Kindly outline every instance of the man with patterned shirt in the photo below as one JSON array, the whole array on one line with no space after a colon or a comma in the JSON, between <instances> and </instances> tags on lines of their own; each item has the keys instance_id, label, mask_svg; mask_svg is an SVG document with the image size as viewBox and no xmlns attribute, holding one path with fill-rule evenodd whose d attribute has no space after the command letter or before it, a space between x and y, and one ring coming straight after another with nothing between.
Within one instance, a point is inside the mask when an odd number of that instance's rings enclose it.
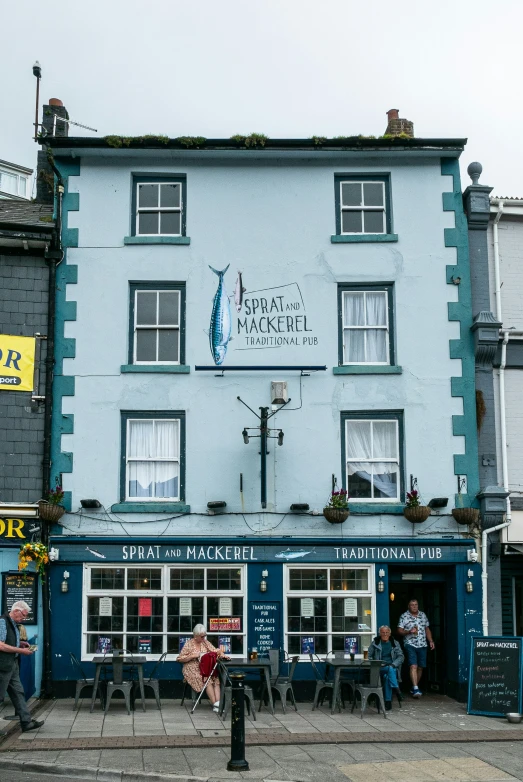
<instances>
[{"instance_id":1,"label":"man with patterned shirt","mask_svg":"<svg viewBox=\"0 0 523 782\"><path fill-rule=\"evenodd\" d=\"M397 629L399 634L404 637L404 648L410 668L410 675L412 686L411 693L412 697L419 698L422 694L418 687L427 661L427 641L433 651L435 646L429 626L429 622L425 613L419 610L418 601L413 598L408 605L408 611L402 614L399 620Z\"/></svg>"}]
</instances>

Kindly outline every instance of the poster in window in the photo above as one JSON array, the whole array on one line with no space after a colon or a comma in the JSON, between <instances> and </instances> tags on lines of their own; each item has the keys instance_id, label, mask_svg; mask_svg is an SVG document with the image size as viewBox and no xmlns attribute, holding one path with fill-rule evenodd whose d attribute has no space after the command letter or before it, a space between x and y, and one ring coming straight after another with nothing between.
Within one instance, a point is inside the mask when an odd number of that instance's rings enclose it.
<instances>
[{"instance_id":1,"label":"poster in window","mask_svg":"<svg viewBox=\"0 0 523 782\"><path fill-rule=\"evenodd\" d=\"M112 597L101 597L99 600L99 616L107 616L112 617Z\"/></svg>"},{"instance_id":2,"label":"poster in window","mask_svg":"<svg viewBox=\"0 0 523 782\"><path fill-rule=\"evenodd\" d=\"M345 653L354 654L358 654L358 637L356 636L344 637L344 649Z\"/></svg>"},{"instance_id":3,"label":"poster in window","mask_svg":"<svg viewBox=\"0 0 523 782\"><path fill-rule=\"evenodd\" d=\"M304 618L314 618L314 598L301 598L301 616Z\"/></svg>"},{"instance_id":4,"label":"poster in window","mask_svg":"<svg viewBox=\"0 0 523 782\"><path fill-rule=\"evenodd\" d=\"M192 598L188 597L189 598L179 598L179 616L192 616Z\"/></svg>"},{"instance_id":5,"label":"poster in window","mask_svg":"<svg viewBox=\"0 0 523 782\"><path fill-rule=\"evenodd\" d=\"M186 642L189 641L191 637L189 636L180 636L179 639L179 651L181 652Z\"/></svg>"},{"instance_id":6,"label":"poster in window","mask_svg":"<svg viewBox=\"0 0 523 782\"><path fill-rule=\"evenodd\" d=\"M232 598L228 597L220 597L219 600L219 612L221 616L232 616Z\"/></svg>"},{"instance_id":7,"label":"poster in window","mask_svg":"<svg viewBox=\"0 0 523 782\"><path fill-rule=\"evenodd\" d=\"M151 638L139 638L138 643L138 652L142 654L151 654L152 647L152 643Z\"/></svg>"},{"instance_id":8,"label":"poster in window","mask_svg":"<svg viewBox=\"0 0 523 782\"><path fill-rule=\"evenodd\" d=\"M138 617L152 617L152 598L138 598Z\"/></svg>"},{"instance_id":9,"label":"poster in window","mask_svg":"<svg viewBox=\"0 0 523 782\"><path fill-rule=\"evenodd\" d=\"M239 617L232 617L230 621L230 630L233 631L241 631L241 618Z\"/></svg>"},{"instance_id":10,"label":"poster in window","mask_svg":"<svg viewBox=\"0 0 523 782\"><path fill-rule=\"evenodd\" d=\"M209 631L211 632L215 632L219 631L220 627L219 622L221 621L217 618L209 618Z\"/></svg>"},{"instance_id":11,"label":"poster in window","mask_svg":"<svg viewBox=\"0 0 523 782\"><path fill-rule=\"evenodd\" d=\"M301 637L301 654L315 654L315 641L314 637Z\"/></svg>"},{"instance_id":12,"label":"poster in window","mask_svg":"<svg viewBox=\"0 0 523 782\"><path fill-rule=\"evenodd\" d=\"M219 648L223 653L227 655L232 653L232 643L231 636L219 636L218 643Z\"/></svg>"},{"instance_id":13,"label":"poster in window","mask_svg":"<svg viewBox=\"0 0 523 782\"><path fill-rule=\"evenodd\" d=\"M344 598L344 617L358 617L358 607L356 598Z\"/></svg>"},{"instance_id":14,"label":"poster in window","mask_svg":"<svg viewBox=\"0 0 523 782\"><path fill-rule=\"evenodd\" d=\"M105 636L98 636L97 649L97 653L106 655L111 653L112 649L112 641L111 637Z\"/></svg>"}]
</instances>

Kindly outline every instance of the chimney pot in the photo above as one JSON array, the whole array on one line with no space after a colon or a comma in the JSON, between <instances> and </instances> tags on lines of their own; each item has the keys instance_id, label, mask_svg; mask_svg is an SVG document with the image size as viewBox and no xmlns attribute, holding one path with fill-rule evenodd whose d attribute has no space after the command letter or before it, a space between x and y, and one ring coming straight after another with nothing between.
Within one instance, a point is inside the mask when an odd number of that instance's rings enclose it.
<instances>
[{"instance_id":1,"label":"chimney pot","mask_svg":"<svg viewBox=\"0 0 523 782\"><path fill-rule=\"evenodd\" d=\"M386 112L388 117L389 122L395 119L399 119L399 110L397 109L392 109Z\"/></svg>"},{"instance_id":2,"label":"chimney pot","mask_svg":"<svg viewBox=\"0 0 523 782\"><path fill-rule=\"evenodd\" d=\"M48 105L53 106L57 106L61 107L63 106L63 102L59 99L55 98L51 98Z\"/></svg>"}]
</instances>

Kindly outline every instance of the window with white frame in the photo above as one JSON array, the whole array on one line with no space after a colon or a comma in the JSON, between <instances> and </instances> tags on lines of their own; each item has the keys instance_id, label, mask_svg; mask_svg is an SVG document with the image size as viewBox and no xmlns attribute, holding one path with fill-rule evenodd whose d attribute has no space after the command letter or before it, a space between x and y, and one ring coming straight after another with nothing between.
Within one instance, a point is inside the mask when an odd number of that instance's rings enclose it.
<instances>
[{"instance_id":1,"label":"window with white frame","mask_svg":"<svg viewBox=\"0 0 523 782\"><path fill-rule=\"evenodd\" d=\"M390 232L389 183L388 177L371 176L365 177L336 175L337 233L341 235L362 234L385 234Z\"/></svg>"},{"instance_id":2,"label":"window with white frame","mask_svg":"<svg viewBox=\"0 0 523 782\"><path fill-rule=\"evenodd\" d=\"M182 363L183 346L181 329L182 323L185 287L183 284L158 284L150 283L144 284L132 283L131 288L131 309L132 343L130 363L139 364L166 364L177 365Z\"/></svg>"},{"instance_id":3,"label":"window with white frame","mask_svg":"<svg viewBox=\"0 0 523 782\"><path fill-rule=\"evenodd\" d=\"M384 413L378 417L376 414L342 413L344 455L346 466L346 488L351 498L371 502L399 501L401 493L401 462L400 429L402 422L402 413Z\"/></svg>"},{"instance_id":4,"label":"window with white frame","mask_svg":"<svg viewBox=\"0 0 523 782\"><path fill-rule=\"evenodd\" d=\"M242 656L246 655L246 635L245 566L228 567L224 566L156 565L141 563L133 565L84 565L83 658L89 659L96 654L110 653L115 649L122 649L156 658L168 650L177 655L188 638L192 637L193 626L200 623L207 627L209 641L218 647L222 646L227 653Z\"/></svg>"},{"instance_id":5,"label":"window with white frame","mask_svg":"<svg viewBox=\"0 0 523 782\"><path fill-rule=\"evenodd\" d=\"M344 365L363 364L386 365L393 363L392 344L389 319L391 315L392 303L392 286L388 285L381 288L375 287L364 288L359 286L340 286L341 300L342 353L340 363Z\"/></svg>"},{"instance_id":6,"label":"window with white frame","mask_svg":"<svg viewBox=\"0 0 523 782\"><path fill-rule=\"evenodd\" d=\"M362 655L364 650L368 648L375 632L374 611L374 593L373 572L370 566L343 567L337 564L295 567L291 565L285 566L286 612L286 647L290 655L326 654L337 651Z\"/></svg>"},{"instance_id":7,"label":"window with white frame","mask_svg":"<svg viewBox=\"0 0 523 782\"><path fill-rule=\"evenodd\" d=\"M125 501L178 501L183 498L181 472L183 413L174 414L166 413L160 415L153 413L124 413L122 423L124 434L125 484L123 493Z\"/></svg>"},{"instance_id":8,"label":"window with white frame","mask_svg":"<svg viewBox=\"0 0 523 782\"><path fill-rule=\"evenodd\" d=\"M23 198L27 198L27 189L28 177L4 170L0 170L0 191L1 191L10 195L19 196Z\"/></svg>"},{"instance_id":9,"label":"window with white frame","mask_svg":"<svg viewBox=\"0 0 523 782\"><path fill-rule=\"evenodd\" d=\"M134 196L134 228L133 233L138 236L180 236L184 234L184 209L185 179L180 177L173 178L161 177L135 177L134 182L135 191Z\"/></svg>"}]
</instances>

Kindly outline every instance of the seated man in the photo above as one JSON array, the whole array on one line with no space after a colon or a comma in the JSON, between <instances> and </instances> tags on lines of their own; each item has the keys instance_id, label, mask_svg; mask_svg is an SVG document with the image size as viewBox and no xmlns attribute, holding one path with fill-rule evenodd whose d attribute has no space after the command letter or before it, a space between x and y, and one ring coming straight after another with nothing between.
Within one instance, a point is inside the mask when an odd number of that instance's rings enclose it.
<instances>
[{"instance_id":1,"label":"seated man","mask_svg":"<svg viewBox=\"0 0 523 782\"><path fill-rule=\"evenodd\" d=\"M368 659L381 660L390 664L386 666L383 666L380 672L382 679L384 694L385 706L386 710L391 710L392 706L392 692L395 691L399 699L401 699L398 682L401 678L400 673L401 666L404 660L404 653L399 643L393 638L391 638L391 629L387 626L381 626L379 629L379 634L372 642L368 651Z\"/></svg>"}]
</instances>

